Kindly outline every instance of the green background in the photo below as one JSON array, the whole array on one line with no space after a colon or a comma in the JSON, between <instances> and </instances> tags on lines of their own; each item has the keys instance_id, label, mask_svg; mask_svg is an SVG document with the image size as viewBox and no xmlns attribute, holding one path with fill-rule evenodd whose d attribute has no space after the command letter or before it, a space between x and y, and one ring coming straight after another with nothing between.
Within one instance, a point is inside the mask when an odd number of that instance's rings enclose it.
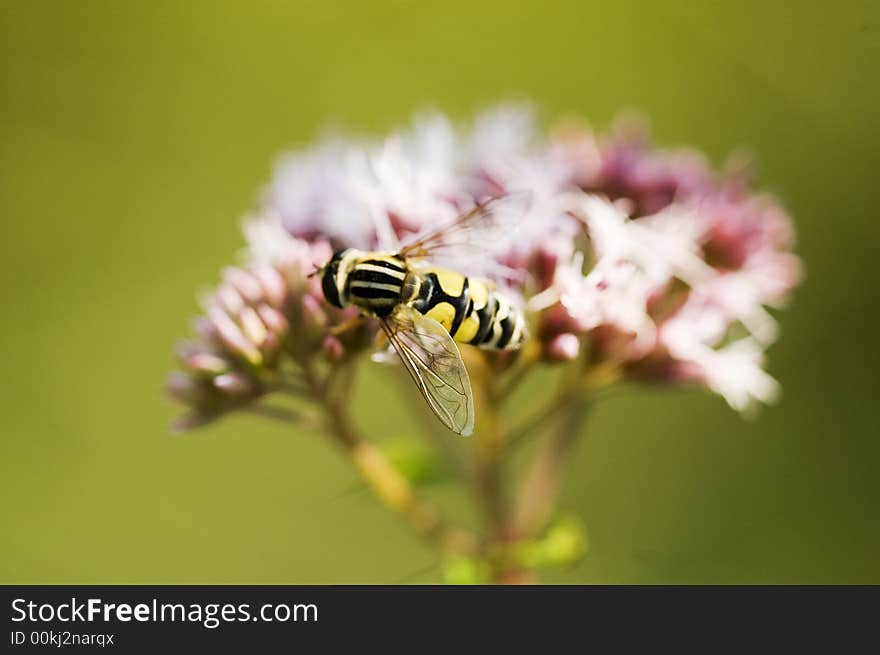
<instances>
[{"instance_id":1,"label":"green background","mask_svg":"<svg viewBox=\"0 0 880 655\"><path fill-rule=\"evenodd\" d=\"M500 99L531 97L547 119L574 112L603 127L623 108L648 114L661 145L694 144L717 162L741 144L759 155L762 185L779 194L796 220L808 277L782 318L782 340L770 351L770 370L784 385L783 400L751 422L736 416L720 399L699 392L639 391L601 404L571 464L563 504L586 521L592 548L572 570L549 572L545 580L603 583L880 583L880 488L876 418L878 287L878 81L880 5L870 2L665 2L406 3L260 2L3 2L0 12L0 209L3 223L2 422L0 583L299 583L435 581L441 579L433 552L356 487L349 464L316 436L243 416L181 438L169 436L166 425L179 411L161 392L175 339L187 334L196 290L209 287L242 244L237 220L255 201L279 150L310 141L328 121L380 133L407 121L413 110L433 105L460 119ZM355 415L372 434L410 429L406 411L379 394L388 379L370 368L358 384Z\"/></svg>"}]
</instances>

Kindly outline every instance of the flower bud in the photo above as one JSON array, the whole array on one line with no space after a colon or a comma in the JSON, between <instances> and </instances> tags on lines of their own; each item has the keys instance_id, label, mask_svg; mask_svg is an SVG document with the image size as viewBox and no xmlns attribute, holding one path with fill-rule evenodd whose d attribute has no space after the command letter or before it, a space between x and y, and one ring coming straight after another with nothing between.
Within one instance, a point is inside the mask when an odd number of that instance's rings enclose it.
<instances>
[{"instance_id":1,"label":"flower bud","mask_svg":"<svg viewBox=\"0 0 880 655\"><path fill-rule=\"evenodd\" d=\"M245 307L239 314L239 319L244 334L248 339L252 343L258 348L262 346L267 336L267 330L256 310L251 307Z\"/></svg>"},{"instance_id":2,"label":"flower bud","mask_svg":"<svg viewBox=\"0 0 880 655\"><path fill-rule=\"evenodd\" d=\"M241 295L233 286L223 284L217 289L214 300L217 303L229 314L236 314L244 308L245 302Z\"/></svg>"},{"instance_id":3,"label":"flower bud","mask_svg":"<svg viewBox=\"0 0 880 655\"><path fill-rule=\"evenodd\" d=\"M283 303L287 293L287 288L283 278L276 268L264 266L255 270L253 274L259 282L263 290L263 294L270 303L275 306L279 306Z\"/></svg>"},{"instance_id":4,"label":"flower bud","mask_svg":"<svg viewBox=\"0 0 880 655\"><path fill-rule=\"evenodd\" d=\"M327 316L320 301L315 295L309 294L303 297L302 301L303 323L313 327L323 328L327 323Z\"/></svg>"},{"instance_id":5,"label":"flower bud","mask_svg":"<svg viewBox=\"0 0 880 655\"><path fill-rule=\"evenodd\" d=\"M192 371L207 374L212 376L222 374L229 370L229 365L227 361L220 357L210 353L202 352L191 355L187 358L185 363Z\"/></svg>"},{"instance_id":6,"label":"flower bud","mask_svg":"<svg viewBox=\"0 0 880 655\"><path fill-rule=\"evenodd\" d=\"M261 304L257 309L259 316L268 330L276 335L283 335L287 330L289 325L287 319L281 312L266 304Z\"/></svg>"},{"instance_id":7,"label":"flower bud","mask_svg":"<svg viewBox=\"0 0 880 655\"><path fill-rule=\"evenodd\" d=\"M192 321L192 330L202 339L209 342L214 341L218 338L218 333L212 322L208 318L201 316Z\"/></svg>"},{"instance_id":8,"label":"flower bud","mask_svg":"<svg viewBox=\"0 0 880 655\"><path fill-rule=\"evenodd\" d=\"M170 374L166 383L166 390L172 398L185 403L191 403L197 400L199 396L198 384L189 376L179 371L175 371Z\"/></svg>"},{"instance_id":9,"label":"flower bud","mask_svg":"<svg viewBox=\"0 0 880 655\"><path fill-rule=\"evenodd\" d=\"M579 353L580 347L580 340L575 334L565 333L554 337L545 345L544 352L545 358L551 361L559 362L570 361L576 359Z\"/></svg>"},{"instance_id":10,"label":"flower bud","mask_svg":"<svg viewBox=\"0 0 880 655\"><path fill-rule=\"evenodd\" d=\"M216 388L226 393L234 395L245 395L256 391L256 384L241 373L230 372L214 378L213 383Z\"/></svg>"},{"instance_id":11,"label":"flower bud","mask_svg":"<svg viewBox=\"0 0 880 655\"><path fill-rule=\"evenodd\" d=\"M541 323L539 331L543 339L552 339L555 335L577 332L581 330L580 322L572 316L566 308L560 302L546 309L541 318Z\"/></svg>"},{"instance_id":12,"label":"flower bud","mask_svg":"<svg viewBox=\"0 0 880 655\"><path fill-rule=\"evenodd\" d=\"M343 359L345 355L345 348L340 340L336 336L330 335L325 335L321 342L321 348L322 352L327 359L332 362L337 362Z\"/></svg>"},{"instance_id":13,"label":"flower bud","mask_svg":"<svg viewBox=\"0 0 880 655\"><path fill-rule=\"evenodd\" d=\"M212 307L209 311L209 317L217 331L220 339L225 347L254 366L261 364L262 356L254 344L247 339L240 329L225 312L218 307Z\"/></svg>"},{"instance_id":14,"label":"flower bud","mask_svg":"<svg viewBox=\"0 0 880 655\"><path fill-rule=\"evenodd\" d=\"M227 268L224 272L224 282L235 288L248 303L255 303L260 301L263 295L263 289L256 278L251 273L239 268Z\"/></svg>"}]
</instances>

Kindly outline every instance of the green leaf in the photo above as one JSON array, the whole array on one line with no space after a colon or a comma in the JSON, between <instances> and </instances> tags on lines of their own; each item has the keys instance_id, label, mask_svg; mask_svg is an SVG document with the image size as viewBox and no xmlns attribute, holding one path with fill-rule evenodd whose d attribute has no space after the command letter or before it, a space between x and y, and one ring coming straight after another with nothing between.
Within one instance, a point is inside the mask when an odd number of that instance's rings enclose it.
<instances>
[{"instance_id":1,"label":"green leaf","mask_svg":"<svg viewBox=\"0 0 880 655\"><path fill-rule=\"evenodd\" d=\"M571 564L581 559L586 553L588 549L588 540L586 531L582 523L574 517L564 517L552 523L538 543L541 563L535 565L553 565L558 566Z\"/></svg>"},{"instance_id":2,"label":"green leaf","mask_svg":"<svg viewBox=\"0 0 880 655\"><path fill-rule=\"evenodd\" d=\"M444 583L451 585L469 585L484 584L489 581L490 573L488 565L483 561L472 558L464 557L452 557L445 562L443 573Z\"/></svg>"},{"instance_id":3,"label":"green leaf","mask_svg":"<svg viewBox=\"0 0 880 655\"><path fill-rule=\"evenodd\" d=\"M411 439L395 438L382 443L380 447L386 457L395 467L412 485L424 485L433 484L448 479L451 473L447 464L438 453L425 448Z\"/></svg>"}]
</instances>

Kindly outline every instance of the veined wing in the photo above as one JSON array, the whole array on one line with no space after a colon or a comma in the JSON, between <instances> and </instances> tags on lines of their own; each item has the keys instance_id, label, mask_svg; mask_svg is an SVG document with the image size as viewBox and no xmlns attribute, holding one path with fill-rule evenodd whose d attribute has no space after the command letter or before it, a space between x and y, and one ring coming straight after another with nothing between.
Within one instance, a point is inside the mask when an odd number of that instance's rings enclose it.
<instances>
[{"instance_id":1,"label":"veined wing","mask_svg":"<svg viewBox=\"0 0 880 655\"><path fill-rule=\"evenodd\" d=\"M457 346L447 331L436 321L421 314L409 306L399 305L389 317L381 320L382 327L423 397L442 423L455 433L466 437L474 431L474 403L468 374Z\"/></svg>"},{"instance_id":2,"label":"veined wing","mask_svg":"<svg viewBox=\"0 0 880 655\"><path fill-rule=\"evenodd\" d=\"M528 204L531 200L531 193L527 191L518 191L490 198L460 215L455 219L418 236L403 245L399 251L400 256L407 259L430 259L435 261L447 255L454 255L458 257L484 257L487 250L503 251L504 245L512 243L516 232L516 219L526 212Z\"/></svg>"}]
</instances>

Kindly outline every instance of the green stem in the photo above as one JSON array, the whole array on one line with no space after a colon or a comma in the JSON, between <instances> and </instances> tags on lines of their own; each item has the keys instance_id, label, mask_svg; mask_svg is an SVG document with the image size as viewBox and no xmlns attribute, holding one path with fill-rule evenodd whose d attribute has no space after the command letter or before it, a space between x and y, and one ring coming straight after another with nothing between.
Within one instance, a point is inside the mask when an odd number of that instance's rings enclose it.
<instances>
[{"instance_id":1,"label":"green stem","mask_svg":"<svg viewBox=\"0 0 880 655\"><path fill-rule=\"evenodd\" d=\"M571 403L574 395L570 390L563 388L546 406L533 416L509 432L507 437L508 451L509 452L526 440L538 430L544 427Z\"/></svg>"},{"instance_id":2,"label":"green stem","mask_svg":"<svg viewBox=\"0 0 880 655\"><path fill-rule=\"evenodd\" d=\"M542 444L534 458L524 478L518 498L511 524L512 533L518 538L527 538L544 528L554 512L562 481L564 467L573 447L583 430L583 424L598 392L619 380L621 372L617 362L596 362L585 367L572 382L565 382L554 400L537 416L510 439L520 441L533 431L555 423L557 427Z\"/></svg>"},{"instance_id":3,"label":"green stem","mask_svg":"<svg viewBox=\"0 0 880 655\"><path fill-rule=\"evenodd\" d=\"M561 486L563 469L573 447L581 433L581 429L590 405L586 399L581 399L566 406L558 428L543 443L524 479L515 512L512 521L512 532L521 538L533 535L544 528L553 513Z\"/></svg>"},{"instance_id":4,"label":"green stem","mask_svg":"<svg viewBox=\"0 0 880 655\"><path fill-rule=\"evenodd\" d=\"M504 539L506 529L507 509L504 497L502 479L501 460L504 444L504 436L499 426L496 403L492 399L485 376L480 376L474 386L474 392L478 394L482 402L478 403L482 411L479 417L477 449L477 460L474 470L474 480L476 494L484 509L487 536L488 540Z\"/></svg>"},{"instance_id":5,"label":"green stem","mask_svg":"<svg viewBox=\"0 0 880 655\"><path fill-rule=\"evenodd\" d=\"M534 572L525 567L520 560L507 556L515 536L512 531L510 505L505 493L505 455L508 445L508 433L501 427L500 412L503 397L492 393L491 377L485 375L479 378L484 384L475 385L474 391L482 396L480 424L475 481L475 495L484 508L486 527L486 540L481 554L489 567L490 581L500 584L525 584L537 581Z\"/></svg>"},{"instance_id":6,"label":"green stem","mask_svg":"<svg viewBox=\"0 0 880 655\"><path fill-rule=\"evenodd\" d=\"M415 532L437 544L445 553L472 554L479 548L479 540L470 532L447 523L436 506L418 495L405 477L385 456L377 446L363 437L355 428L348 413L345 399L348 393L334 393L333 385L334 377L321 381L310 366L306 371L314 399L320 404L326 416L329 435L347 452L361 476L380 502L403 518ZM350 385L351 375L345 374L346 386Z\"/></svg>"}]
</instances>

